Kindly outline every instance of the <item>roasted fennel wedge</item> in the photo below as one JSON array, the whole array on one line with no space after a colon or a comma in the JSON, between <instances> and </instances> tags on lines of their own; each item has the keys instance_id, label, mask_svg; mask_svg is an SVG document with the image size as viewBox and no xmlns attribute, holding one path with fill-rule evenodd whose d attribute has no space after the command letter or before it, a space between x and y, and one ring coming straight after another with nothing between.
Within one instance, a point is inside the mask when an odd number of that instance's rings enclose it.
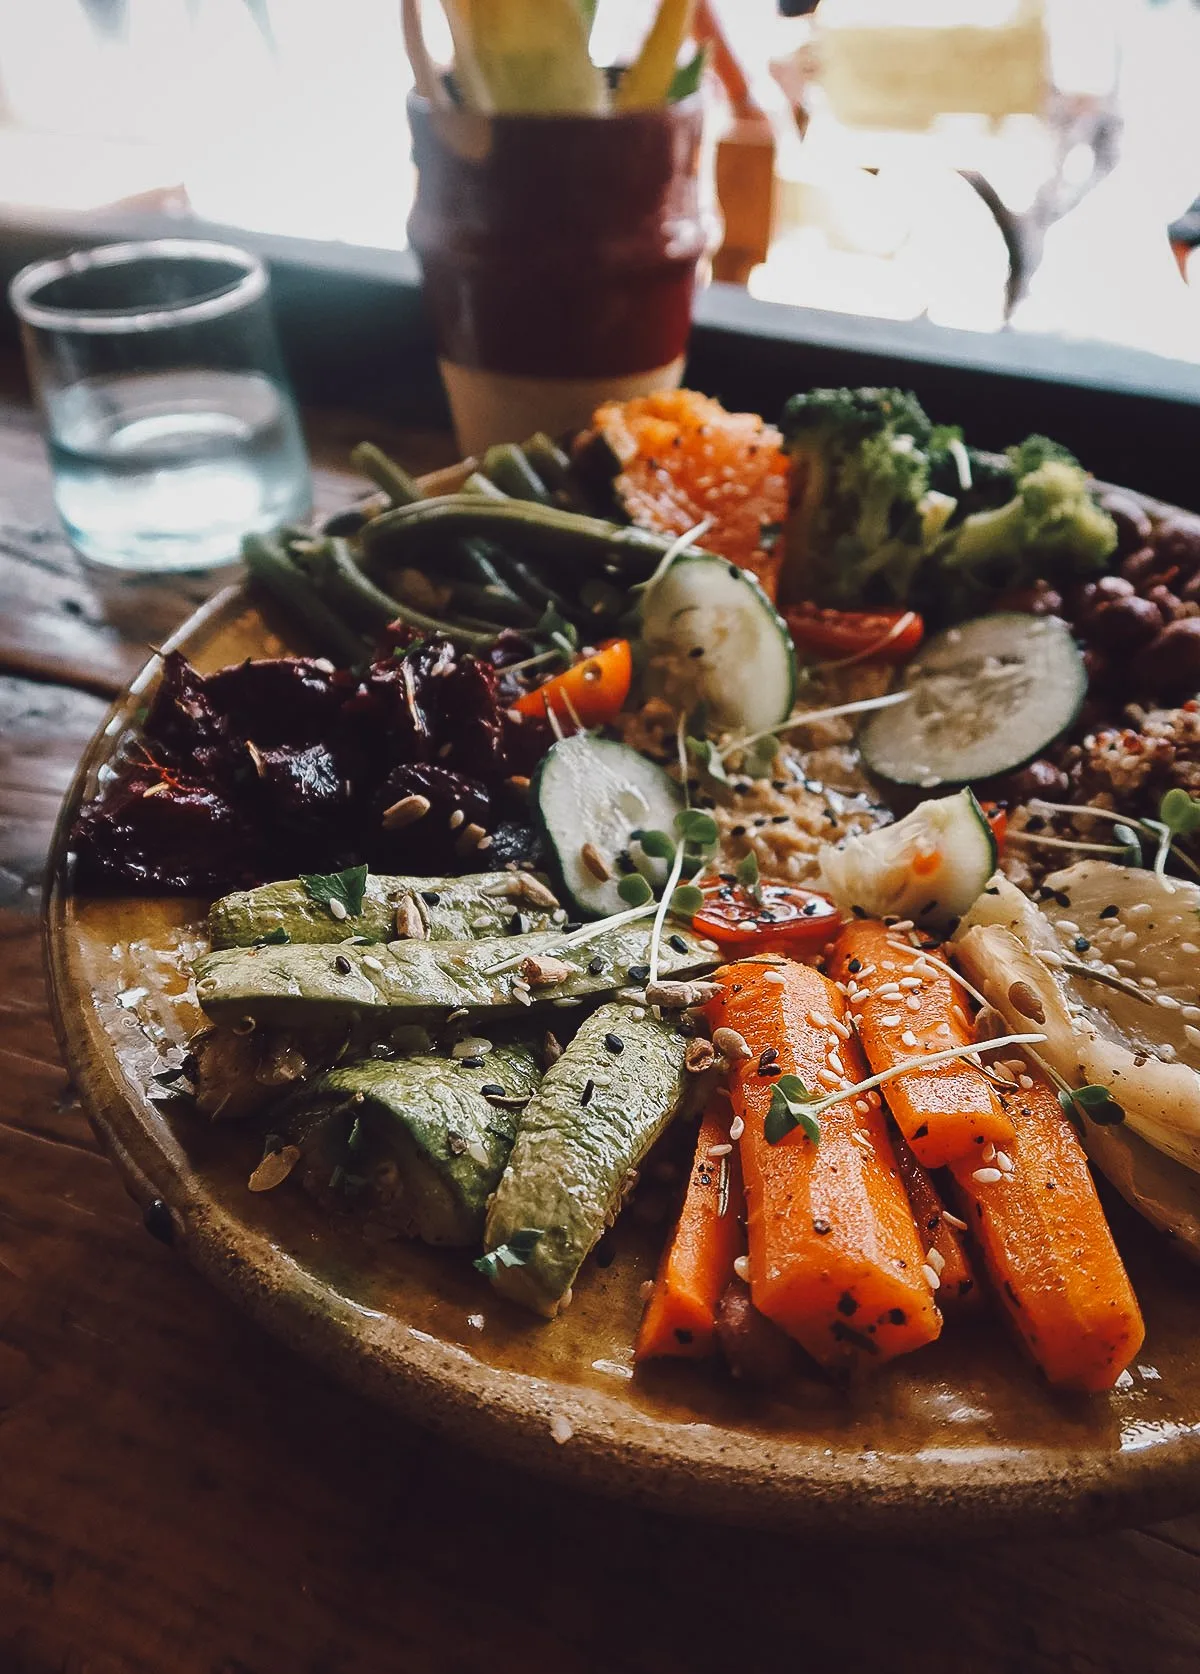
<instances>
[{"instance_id":1,"label":"roasted fennel wedge","mask_svg":"<svg viewBox=\"0 0 1200 1674\"><path fill-rule=\"evenodd\" d=\"M1200 927L1200 888L1176 880L1164 881L1151 872L1087 860L1046 879L1041 902L1034 903L997 873L962 925L954 946L961 969L1013 1028L1036 1025L1047 1037L1038 1054L1066 1088L1104 1088L1110 1101L1095 1107L1105 1129L1124 1128L1188 1171L1200 1171ZM1086 1098L1075 1103L1089 1133L1096 1127Z\"/></svg>"}]
</instances>

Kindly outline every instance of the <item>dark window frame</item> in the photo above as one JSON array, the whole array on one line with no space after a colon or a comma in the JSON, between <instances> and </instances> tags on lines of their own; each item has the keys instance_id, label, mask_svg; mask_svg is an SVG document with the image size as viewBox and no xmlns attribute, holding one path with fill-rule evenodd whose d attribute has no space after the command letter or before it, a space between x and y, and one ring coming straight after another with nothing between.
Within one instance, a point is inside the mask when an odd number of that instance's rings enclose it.
<instances>
[{"instance_id":1,"label":"dark window frame","mask_svg":"<svg viewBox=\"0 0 1200 1674\"><path fill-rule=\"evenodd\" d=\"M714 284L699 297L686 377L732 406L774 415L791 390L825 384L896 384L915 390L935 420L961 423L974 443L997 448L1036 429L1073 448L1097 475L1200 510L1200 366L1120 346L1011 331L984 334L939 327L927 321L895 322L759 301L738 287ZM5 283L28 260L117 239L191 235L224 239L259 252L270 264L282 346L300 399L311 404L349 407L402 424L434 426L449 423L413 253L273 236L158 213L109 211L70 217L0 211L0 277ZM6 309L3 328L15 344L17 324Z\"/></svg>"}]
</instances>

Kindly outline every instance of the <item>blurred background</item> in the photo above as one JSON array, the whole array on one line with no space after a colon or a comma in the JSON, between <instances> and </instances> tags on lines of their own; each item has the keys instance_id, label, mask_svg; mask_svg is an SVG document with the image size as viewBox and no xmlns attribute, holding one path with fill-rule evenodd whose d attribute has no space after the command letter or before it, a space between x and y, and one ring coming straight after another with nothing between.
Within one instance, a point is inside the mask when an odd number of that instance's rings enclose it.
<instances>
[{"instance_id":1,"label":"blurred background","mask_svg":"<svg viewBox=\"0 0 1200 1674\"><path fill-rule=\"evenodd\" d=\"M886 320L918 320L987 334L1011 328L1137 347L1189 363L1200 359L1200 4L1181 0L825 0L802 16L783 16L775 0L710 0L712 87L723 137L718 176L730 236L718 270L764 300ZM72 216L103 207L144 208L258 232L392 250L403 248L413 185L404 103L411 81L393 0L0 0L0 220ZM652 9L642 0L599 0L594 56L610 62L635 50ZM450 56L437 6L426 17L432 50Z\"/></svg>"}]
</instances>

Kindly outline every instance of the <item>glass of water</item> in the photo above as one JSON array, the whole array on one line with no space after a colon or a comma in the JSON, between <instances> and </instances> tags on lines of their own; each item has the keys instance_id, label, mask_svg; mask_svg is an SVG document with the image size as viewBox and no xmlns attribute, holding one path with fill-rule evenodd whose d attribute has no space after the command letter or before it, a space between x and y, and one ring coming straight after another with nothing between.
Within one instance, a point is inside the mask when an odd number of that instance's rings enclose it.
<instances>
[{"instance_id":1,"label":"glass of water","mask_svg":"<svg viewBox=\"0 0 1200 1674\"><path fill-rule=\"evenodd\" d=\"M236 561L243 535L306 517L311 505L311 479L295 408L285 379L270 311L266 268L258 258L235 247L183 238L106 246L27 266L11 283L10 299L21 324L30 375L46 421L57 508L73 546L91 564L143 574L206 569Z\"/></svg>"}]
</instances>

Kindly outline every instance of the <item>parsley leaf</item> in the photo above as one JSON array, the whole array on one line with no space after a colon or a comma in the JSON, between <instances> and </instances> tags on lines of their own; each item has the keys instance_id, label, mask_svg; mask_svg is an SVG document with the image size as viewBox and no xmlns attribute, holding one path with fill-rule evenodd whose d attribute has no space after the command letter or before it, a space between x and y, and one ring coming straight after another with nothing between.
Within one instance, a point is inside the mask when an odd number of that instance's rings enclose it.
<instances>
[{"instance_id":1,"label":"parsley leaf","mask_svg":"<svg viewBox=\"0 0 1200 1674\"><path fill-rule=\"evenodd\" d=\"M364 864L338 873L323 875L301 875L300 880L306 893L312 901L329 909L334 919L346 916L358 916L362 909L368 873L368 866ZM335 909L334 902L341 908L341 913Z\"/></svg>"},{"instance_id":2,"label":"parsley leaf","mask_svg":"<svg viewBox=\"0 0 1200 1674\"><path fill-rule=\"evenodd\" d=\"M524 1228L516 1230L509 1240L492 1251L477 1259L473 1264L475 1268L489 1278L495 1277L501 1267L511 1268L526 1265L543 1235L542 1229Z\"/></svg>"}]
</instances>

